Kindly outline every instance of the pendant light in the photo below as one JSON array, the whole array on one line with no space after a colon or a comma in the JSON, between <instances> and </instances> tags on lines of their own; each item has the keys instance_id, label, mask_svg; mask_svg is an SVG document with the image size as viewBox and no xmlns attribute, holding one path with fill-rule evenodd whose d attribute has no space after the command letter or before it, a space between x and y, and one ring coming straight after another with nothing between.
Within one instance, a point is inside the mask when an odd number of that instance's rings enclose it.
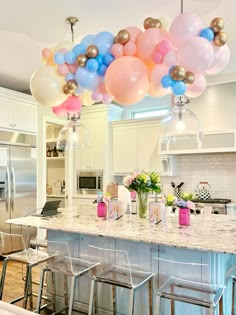
<instances>
[{"instance_id":1,"label":"pendant light","mask_svg":"<svg viewBox=\"0 0 236 315\"><path fill-rule=\"evenodd\" d=\"M61 130L58 136L57 141L57 149L60 150L65 151L63 150L83 149L89 147L89 135L88 131L82 123L81 124L80 117L80 112L76 113L68 113L68 121ZM74 17L71 16L66 19L66 22L69 23L71 28L72 42L74 42L74 30L73 28L75 24L79 21L78 18Z\"/></svg>"},{"instance_id":2,"label":"pendant light","mask_svg":"<svg viewBox=\"0 0 236 315\"><path fill-rule=\"evenodd\" d=\"M200 147L203 139L203 134L201 125L200 121L196 115L189 109L188 109L186 104L189 103L189 99L184 95L180 96L172 96L172 108L170 112L163 119L161 123L160 138L161 144L164 144L168 146L167 149L196 149Z\"/></svg>"}]
</instances>

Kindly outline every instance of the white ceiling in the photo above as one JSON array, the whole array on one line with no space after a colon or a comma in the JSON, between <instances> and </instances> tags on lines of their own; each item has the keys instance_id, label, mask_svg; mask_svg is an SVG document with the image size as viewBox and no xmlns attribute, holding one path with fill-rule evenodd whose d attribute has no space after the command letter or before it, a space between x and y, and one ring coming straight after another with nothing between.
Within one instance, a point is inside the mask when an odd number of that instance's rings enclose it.
<instances>
[{"instance_id":1,"label":"white ceiling","mask_svg":"<svg viewBox=\"0 0 236 315\"><path fill-rule=\"evenodd\" d=\"M181 0L125 0L113 1L103 0L97 1L87 0L83 1L73 0L59 0L55 1L43 0L38 1L26 0L0 0L1 7L0 16L0 86L20 91L24 91L29 90L30 77L35 70L42 65L41 56L42 49L46 47L52 47L66 39L71 41L71 34L70 27L65 20L67 16L74 16L78 17L80 21L74 28L75 34L75 43L79 43L81 38L88 34L96 34L102 31L109 31L115 34L120 30L128 26L136 26L143 29L143 22L146 17L150 16L155 18L166 17L170 25L176 15L180 13ZM231 58L227 67L222 73L208 78L208 83L211 84L225 82L236 81L236 45L235 36L236 24L235 11L236 5L234 0L184 0L184 11L195 13L202 18L205 26L208 27L211 20L215 17L222 17L225 22L224 30L228 35L228 42L231 52Z\"/></svg>"}]
</instances>

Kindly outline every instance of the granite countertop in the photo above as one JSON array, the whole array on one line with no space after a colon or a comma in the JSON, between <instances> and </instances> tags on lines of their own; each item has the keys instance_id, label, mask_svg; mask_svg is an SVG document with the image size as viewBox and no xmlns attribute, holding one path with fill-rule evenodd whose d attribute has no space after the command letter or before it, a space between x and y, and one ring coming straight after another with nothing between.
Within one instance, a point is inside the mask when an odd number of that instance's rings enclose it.
<instances>
[{"instance_id":1,"label":"granite countertop","mask_svg":"<svg viewBox=\"0 0 236 315\"><path fill-rule=\"evenodd\" d=\"M130 215L126 214L118 220L114 221L109 221L102 219L96 218L96 205L85 206L62 208L57 216L49 217L40 217L32 216L7 220L8 223L26 226L39 227L44 227L48 229L93 235L123 239L175 247L224 253L236 254L236 216L218 215L209 215L191 216L191 224L187 227L180 227L178 223L178 215L167 214L165 222L161 222L157 225L149 223L147 219L139 219L134 215Z\"/></svg>"}]
</instances>

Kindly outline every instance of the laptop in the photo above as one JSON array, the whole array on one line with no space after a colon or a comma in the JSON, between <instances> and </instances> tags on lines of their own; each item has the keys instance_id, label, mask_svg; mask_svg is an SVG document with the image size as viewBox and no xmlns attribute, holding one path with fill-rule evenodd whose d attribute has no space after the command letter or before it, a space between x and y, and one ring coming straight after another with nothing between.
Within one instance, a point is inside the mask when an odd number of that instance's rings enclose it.
<instances>
[{"instance_id":1,"label":"laptop","mask_svg":"<svg viewBox=\"0 0 236 315\"><path fill-rule=\"evenodd\" d=\"M46 202L43 207L41 213L42 214L37 214L33 216L36 216L43 217L55 215L59 213L58 210L59 205L61 201L62 200L55 200L51 201L46 201Z\"/></svg>"}]
</instances>

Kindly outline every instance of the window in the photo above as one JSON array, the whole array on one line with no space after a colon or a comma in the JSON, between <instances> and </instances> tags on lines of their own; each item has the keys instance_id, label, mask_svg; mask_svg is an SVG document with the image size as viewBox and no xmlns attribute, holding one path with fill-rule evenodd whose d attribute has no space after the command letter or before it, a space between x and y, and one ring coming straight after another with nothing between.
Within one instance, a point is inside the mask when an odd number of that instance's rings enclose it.
<instances>
[{"instance_id":1,"label":"window","mask_svg":"<svg viewBox=\"0 0 236 315\"><path fill-rule=\"evenodd\" d=\"M158 109L157 108L153 109L145 109L133 111L131 114L131 117L134 119L146 118L155 117L162 117L166 115L169 111L169 108L167 107L163 107Z\"/></svg>"}]
</instances>

